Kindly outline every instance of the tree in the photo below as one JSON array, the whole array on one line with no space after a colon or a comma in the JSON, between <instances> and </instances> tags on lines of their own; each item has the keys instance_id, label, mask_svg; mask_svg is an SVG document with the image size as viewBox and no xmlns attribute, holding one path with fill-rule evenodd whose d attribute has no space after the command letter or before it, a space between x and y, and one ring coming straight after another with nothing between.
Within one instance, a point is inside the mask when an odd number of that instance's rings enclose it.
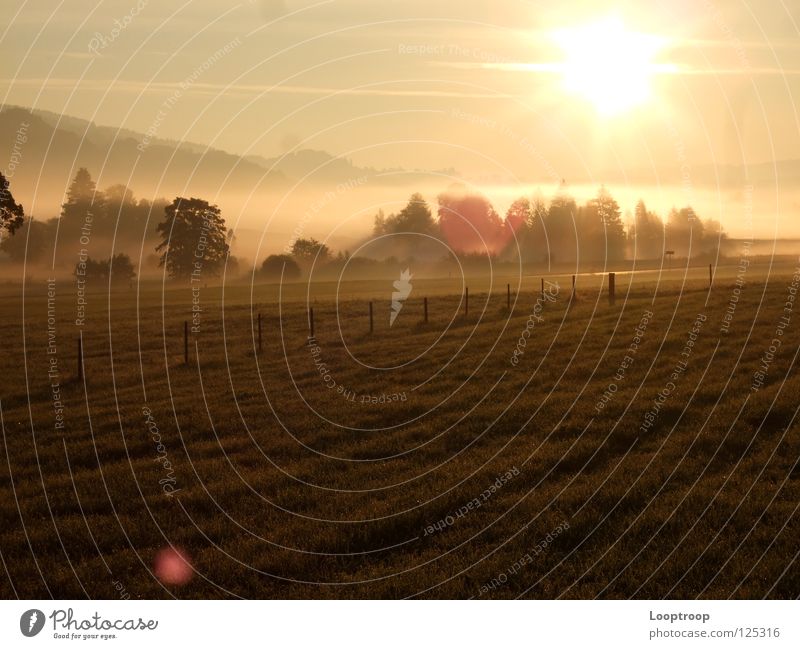
<instances>
[{"instance_id":1,"label":"tree","mask_svg":"<svg viewBox=\"0 0 800 649\"><path fill-rule=\"evenodd\" d=\"M35 263L43 257L46 247L52 244L55 231L55 219L45 223L27 217L11 236L4 237L0 243L0 249L8 255L12 262L19 263L26 261L30 263Z\"/></svg>"},{"instance_id":2,"label":"tree","mask_svg":"<svg viewBox=\"0 0 800 649\"><path fill-rule=\"evenodd\" d=\"M533 262L540 262L546 257L547 241L545 234L545 222L548 210L547 204L541 195L537 194L532 201L522 198L513 203L506 216L506 222L513 222L524 216L525 220L517 236L519 243L523 260L528 263Z\"/></svg>"},{"instance_id":3,"label":"tree","mask_svg":"<svg viewBox=\"0 0 800 649\"><path fill-rule=\"evenodd\" d=\"M89 248L98 253L98 238L102 237L106 218L106 210L103 194L99 191L86 168L79 168L68 190L66 199L62 206L60 217L57 223L58 240L55 248L56 254L64 260L74 259L78 250L85 256Z\"/></svg>"},{"instance_id":4,"label":"tree","mask_svg":"<svg viewBox=\"0 0 800 649\"><path fill-rule=\"evenodd\" d=\"M442 234L453 249L463 253L495 254L504 248L510 237L510 232L487 198L480 194L469 191L461 185L457 185L439 195L439 224Z\"/></svg>"},{"instance_id":5,"label":"tree","mask_svg":"<svg viewBox=\"0 0 800 649\"><path fill-rule=\"evenodd\" d=\"M547 245L547 258L551 263L573 261L577 259L578 251L578 245L576 233L577 227L578 209L575 200L563 190L559 190L550 203L544 222L544 228Z\"/></svg>"},{"instance_id":6,"label":"tree","mask_svg":"<svg viewBox=\"0 0 800 649\"><path fill-rule=\"evenodd\" d=\"M690 256L701 251L704 234L703 224L691 206L687 206L678 210L672 209L668 217L666 237L667 241L667 247L676 250L677 254Z\"/></svg>"},{"instance_id":7,"label":"tree","mask_svg":"<svg viewBox=\"0 0 800 649\"><path fill-rule=\"evenodd\" d=\"M108 203L113 203L118 205L131 206L136 206L136 200L132 191L126 186L122 184L116 184L109 187L103 192L105 199Z\"/></svg>"},{"instance_id":8,"label":"tree","mask_svg":"<svg viewBox=\"0 0 800 649\"><path fill-rule=\"evenodd\" d=\"M299 278L302 271L292 256L285 254L269 255L261 265L261 274L268 279L280 280L282 276L284 280L294 280Z\"/></svg>"},{"instance_id":9,"label":"tree","mask_svg":"<svg viewBox=\"0 0 800 649\"><path fill-rule=\"evenodd\" d=\"M110 275L112 283L117 283L128 282L134 279L136 275L135 268L129 256L123 253L120 253L108 259L95 261L88 256L85 262L77 264L74 273L76 277L84 278L89 281L108 280Z\"/></svg>"},{"instance_id":10,"label":"tree","mask_svg":"<svg viewBox=\"0 0 800 649\"><path fill-rule=\"evenodd\" d=\"M161 253L159 265L166 268L169 275L174 278L186 278L204 275L218 276L229 252L224 220L218 207L198 198L188 198L176 197L172 203L165 208L165 219L156 228L162 239L155 251Z\"/></svg>"},{"instance_id":11,"label":"tree","mask_svg":"<svg viewBox=\"0 0 800 649\"><path fill-rule=\"evenodd\" d=\"M429 206L420 193L413 193L405 206L398 214L386 217L381 209L376 216L373 231L375 235L386 234L404 233L408 232L415 233L434 233L436 229L436 224Z\"/></svg>"},{"instance_id":12,"label":"tree","mask_svg":"<svg viewBox=\"0 0 800 649\"><path fill-rule=\"evenodd\" d=\"M110 258L108 265L109 271L111 276L112 282L131 282L136 276L136 271L131 259L127 254L119 253Z\"/></svg>"},{"instance_id":13,"label":"tree","mask_svg":"<svg viewBox=\"0 0 800 649\"><path fill-rule=\"evenodd\" d=\"M633 245L633 252L636 258L660 259L664 253L664 224L657 214L648 211L644 201L639 200L635 208L633 224L629 233L629 238Z\"/></svg>"},{"instance_id":14,"label":"tree","mask_svg":"<svg viewBox=\"0 0 800 649\"><path fill-rule=\"evenodd\" d=\"M429 206L420 193L412 194L403 210L395 217L393 231L400 232L429 233L435 229L435 223Z\"/></svg>"},{"instance_id":15,"label":"tree","mask_svg":"<svg viewBox=\"0 0 800 649\"><path fill-rule=\"evenodd\" d=\"M508 209L506 215L506 222L515 229L527 228L532 225L534 218L533 206L528 198L522 197L515 200Z\"/></svg>"},{"instance_id":16,"label":"tree","mask_svg":"<svg viewBox=\"0 0 800 649\"><path fill-rule=\"evenodd\" d=\"M386 218L384 212L380 208L374 219L373 234L375 236L380 236L386 232Z\"/></svg>"},{"instance_id":17,"label":"tree","mask_svg":"<svg viewBox=\"0 0 800 649\"><path fill-rule=\"evenodd\" d=\"M21 204L16 203L9 188L9 182L4 175L0 172L0 233L4 230L10 235L13 235L16 230L23 225L24 219L24 211Z\"/></svg>"},{"instance_id":18,"label":"tree","mask_svg":"<svg viewBox=\"0 0 800 649\"><path fill-rule=\"evenodd\" d=\"M108 261L96 261L89 256L83 261L76 263L74 274L79 281L84 280L94 280L107 278L108 274Z\"/></svg>"},{"instance_id":19,"label":"tree","mask_svg":"<svg viewBox=\"0 0 800 649\"><path fill-rule=\"evenodd\" d=\"M109 187L103 192L103 204L102 217L96 226L92 236L103 236L108 238L106 244L110 253L111 249L111 238L115 237L118 247L123 242L130 241L132 245L140 246L144 227L147 221L147 208L149 204L143 200L140 206L132 191L124 185L117 184Z\"/></svg>"},{"instance_id":20,"label":"tree","mask_svg":"<svg viewBox=\"0 0 800 649\"><path fill-rule=\"evenodd\" d=\"M86 168L80 167L68 190L67 199L62 206L61 216L62 224L71 232L82 227L85 223L88 215L93 221L95 215L102 215L104 207L104 198L102 193L97 190L95 184Z\"/></svg>"},{"instance_id":21,"label":"tree","mask_svg":"<svg viewBox=\"0 0 800 649\"><path fill-rule=\"evenodd\" d=\"M328 246L312 238L306 239L300 238L295 241L292 247L292 255L300 262L306 264L312 263L316 260L318 262L326 262L330 256L330 250Z\"/></svg>"},{"instance_id":22,"label":"tree","mask_svg":"<svg viewBox=\"0 0 800 649\"><path fill-rule=\"evenodd\" d=\"M590 260L620 260L624 258L625 242L625 235L619 205L603 185L596 197L588 202L581 221L579 235L583 244L581 251L581 256Z\"/></svg>"},{"instance_id":23,"label":"tree","mask_svg":"<svg viewBox=\"0 0 800 649\"><path fill-rule=\"evenodd\" d=\"M161 197L151 202L143 198L138 201L135 213L135 218L129 223L125 223L128 234L128 237L135 241L138 249L143 239L148 243L156 244L158 238L158 233L157 228L151 225L156 219L155 215L163 213L168 205L167 201Z\"/></svg>"},{"instance_id":24,"label":"tree","mask_svg":"<svg viewBox=\"0 0 800 649\"><path fill-rule=\"evenodd\" d=\"M531 260L534 252L538 245L536 234L539 226L535 225L536 217L533 204L527 197L520 197L510 205L506 213L505 222L508 227L516 233L517 243L513 251L516 258L516 246L518 246L520 255L524 258Z\"/></svg>"},{"instance_id":25,"label":"tree","mask_svg":"<svg viewBox=\"0 0 800 649\"><path fill-rule=\"evenodd\" d=\"M536 194L532 203L531 216L531 220L528 224L528 228L533 228L542 224L547 215L548 207L544 198L540 194Z\"/></svg>"},{"instance_id":26,"label":"tree","mask_svg":"<svg viewBox=\"0 0 800 649\"><path fill-rule=\"evenodd\" d=\"M703 252L710 257L716 257L721 253L721 249L729 237L719 221L714 219L707 219L702 222L703 232Z\"/></svg>"},{"instance_id":27,"label":"tree","mask_svg":"<svg viewBox=\"0 0 800 649\"><path fill-rule=\"evenodd\" d=\"M132 191L128 189L125 185L117 184L107 188L103 194L104 200L103 221L105 221L105 228L110 235L113 231L115 223L119 222L120 226L125 223L130 219L133 218L137 207L137 203Z\"/></svg>"}]
</instances>

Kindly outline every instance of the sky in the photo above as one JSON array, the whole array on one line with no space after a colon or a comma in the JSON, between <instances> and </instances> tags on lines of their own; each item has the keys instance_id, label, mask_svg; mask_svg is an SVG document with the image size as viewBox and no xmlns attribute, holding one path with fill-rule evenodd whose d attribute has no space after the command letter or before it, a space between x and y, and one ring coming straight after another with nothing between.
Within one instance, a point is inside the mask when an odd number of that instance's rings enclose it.
<instances>
[{"instance_id":1,"label":"sky","mask_svg":"<svg viewBox=\"0 0 800 649\"><path fill-rule=\"evenodd\" d=\"M238 154L274 156L296 148L318 149L350 158L361 167L454 170L495 195L501 207L521 187L540 186L546 193L563 181L578 188L609 184L626 197L654 187L656 205L699 203L738 235L748 230L748 210L739 205L747 187L716 184L721 167L800 159L800 121L795 100L800 96L800 10L781 0L754 2L699 0L606 3L592 2L473 1L257 0L231 4L208 0L109 0L90 3L76 0L6 0L0 30L1 102L44 109L172 139L208 144ZM771 226L788 233L800 204L785 178L766 176L751 193Z\"/></svg>"}]
</instances>

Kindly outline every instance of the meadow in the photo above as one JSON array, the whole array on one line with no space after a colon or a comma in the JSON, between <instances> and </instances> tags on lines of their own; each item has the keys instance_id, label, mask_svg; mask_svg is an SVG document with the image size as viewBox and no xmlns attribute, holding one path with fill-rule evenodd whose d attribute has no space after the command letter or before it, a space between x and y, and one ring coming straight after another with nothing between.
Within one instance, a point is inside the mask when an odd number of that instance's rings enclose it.
<instances>
[{"instance_id":1,"label":"meadow","mask_svg":"<svg viewBox=\"0 0 800 649\"><path fill-rule=\"evenodd\" d=\"M742 274L735 264L717 268L710 290L706 267L617 276L617 302L609 304L605 274L580 275L573 296L570 275L548 276L544 298L539 276L413 280L413 290L390 328L391 283L384 280L200 288L157 284L89 291L79 306L73 282L63 279L49 286L45 278L0 288L0 400L4 457L0 463L0 596L5 598L228 597L269 598L696 598L800 597L798 426L800 323L795 264L752 264ZM181 549L194 570L187 583L170 583L153 574L155 556L169 545ZM77 338L84 345L83 378L77 374ZM307 306L314 308L315 336L309 341ZM190 326L188 365L184 363L184 321ZM374 303L374 332L369 331L368 302ZM463 286L469 286L469 311L464 313ZM429 299L428 323L423 322L423 296ZM262 317L262 349L258 344L257 315Z\"/></svg>"}]
</instances>

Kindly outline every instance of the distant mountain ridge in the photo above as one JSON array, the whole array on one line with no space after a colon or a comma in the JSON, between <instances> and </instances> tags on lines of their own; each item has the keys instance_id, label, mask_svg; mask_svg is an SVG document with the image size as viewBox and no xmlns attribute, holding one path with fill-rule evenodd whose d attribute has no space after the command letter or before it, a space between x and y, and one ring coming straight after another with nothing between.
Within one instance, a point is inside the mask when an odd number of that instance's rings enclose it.
<instances>
[{"instance_id":1,"label":"distant mountain ridge","mask_svg":"<svg viewBox=\"0 0 800 649\"><path fill-rule=\"evenodd\" d=\"M265 170L283 174L294 179L299 179L319 168L326 178L333 176L339 179L365 174L374 174L377 170L357 168L350 160L336 157L326 152L312 149L302 149L280 156L269 158L258 155L241 156L191 141L179 141L154 137L149 140L148 146L157 146L180 150L193 154L216 154L229 155L256 164ZM33 114L52 127L68 131L79 137L84 137L97 146L107 146L115 139L131 139L140 144L145 138L144 134L130 129L101 126L84 119L36 109ZM23 107L11 106L6 109L30 111Z\"/></svg>"},{"instance_id":2,"label":"distant mountain ridge","mask_svg":"<svg viewBox=\"0 0 800 649\"><path fill-rule=\"evenodd\" d=\"M12 173L7 174L15 197L25 205L27 212L46 218L57 214L65 192L78 168L86 167L101 189L114 184L123 184L131 188L138 197L154 198L188 194L207 195L210 189L239 194L258 188L268 190L287 185L287 179L278 171L269 172L261 166L225 152L212 149L203 154L196 152L193 146L177 146L154 139L143 151L138 148L143 136L130 131L121 131L108 127L98 127L86 121L68 117L60 119L16 107L0 110L0 140L11 143L17 141L24 124L24 141L20 142L18 159Z\"/></svg>"}]
</instances>

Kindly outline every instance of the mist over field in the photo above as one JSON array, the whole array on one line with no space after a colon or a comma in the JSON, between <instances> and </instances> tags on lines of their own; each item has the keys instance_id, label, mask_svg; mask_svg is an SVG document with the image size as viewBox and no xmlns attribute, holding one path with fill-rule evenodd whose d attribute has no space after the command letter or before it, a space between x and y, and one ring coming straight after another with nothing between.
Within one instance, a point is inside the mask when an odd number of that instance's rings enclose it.
<instances>
[{"instance_id":1,"label":"mist over field","mask_svg":"<svg viewBox=\"0 0 800 649\"><path fill-rule=\"evenodd\" d=\"M155 270L150 247L165 204L177 196L200 196L220 207L228 228L234 232L231 252L238 260L237 272L256 269L267 255L284 253L298 237L313 237L337 252L358 250L371 236L376 214L399 212L413 193L418 193L436 210L437 198L455 184L485 196L502 218L519 197L548 201L564 191L581 203L590 200L604 185L619 203L624 223L629 230L639 199L665 219L670 210L691 205L701 218L717 220L731 239L763 239L769 255L769 241L778 241L775 249L786 255L798 251L789 241L800 232L792 215L799 204L791 190L781 190L779 203L774 197L775 187L796 184L800 177L800 161L748 167L699 165L662 165L655 177L645 169L599 170L589 174L579 168L562 179L549 162L532 155L524 177L517 177L501 165L488 165L483 174L465 174L457 169L403 168L393 165L394 154L407 145L386 146L386 160L380 168L358 166L349 158L297 146L274 158L235 155L204 145L157 139L148 135L49 112L10 107L0 110L0 136L14 143L6 172L15 197L26 207L26 213L40 223L58 217L74 174L84 166L100 191L127 192L121 202L141 204L134 226L123 210L107 216L106 229L94 238L95 256L125 253L137 257L145 274ZM29 269L41 262L35 250L29 250ZM383 257L408 257L402 250L382 251ZM726 242L721 253L735 256L739 251ZM441 256L431 251L420 254L429 262ZM475 163L469 156L459 161L468 169ZM62 236L55 248L73 245ZM60 257L50 249L45 257ZM5 267L4 276L14 275Z\"/></svg>"}]
</instances>

